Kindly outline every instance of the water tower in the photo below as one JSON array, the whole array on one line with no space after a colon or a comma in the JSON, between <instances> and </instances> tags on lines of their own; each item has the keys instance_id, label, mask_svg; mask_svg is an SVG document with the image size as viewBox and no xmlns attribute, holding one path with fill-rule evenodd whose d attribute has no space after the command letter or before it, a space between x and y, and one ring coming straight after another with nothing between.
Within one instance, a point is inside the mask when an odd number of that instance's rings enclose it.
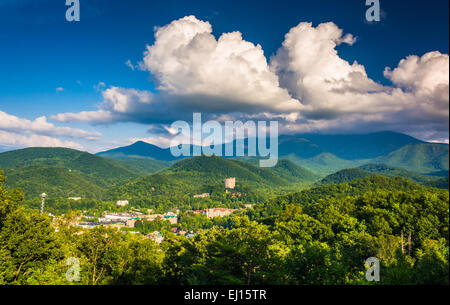
<instances>
[{"instance_id":1,"label":"water tower","mask_svg":"<svg viewBox=\"0 0 450 305\"><path fill-rule=\"evenodd\" d=\"M236 178L234 177L230 178L225 179L225 189L234 189L235 187L236 182Z\"/></svg>"},{"instance_id":2,"label":"water tower","mask_svg":"<svg viewBox=\"0 0 450 305\"><path fill-rule=\"evenodd\" d=\"M43 214L44 210L45 203L45 199L47 196L47 194L46 193L42 193L40 196L42 200L41 203L40 215L41 214Z\"/></svg>"}]
</instances>

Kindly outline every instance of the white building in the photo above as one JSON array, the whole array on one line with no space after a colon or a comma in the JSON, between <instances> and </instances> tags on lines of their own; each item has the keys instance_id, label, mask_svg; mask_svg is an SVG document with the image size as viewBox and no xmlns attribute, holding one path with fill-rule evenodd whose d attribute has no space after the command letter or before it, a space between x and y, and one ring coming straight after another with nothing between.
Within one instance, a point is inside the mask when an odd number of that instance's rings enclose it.
<instances>
[{"instance_id":1,"label":"white building","mask_svg":"<svg viewBox=\"0 0 450 305\"><path fill-rule=\"evenodd\" d=\"M116 205L121 206L126 206L130 203L129 202L128 200L120 200L116 202Z\"/></svg>"},{"instance_id":2,"label":"white building","mask_svg":"<svg viewBox=\"0 0 450 305\"><path fill-rule=\"evenodd\" d=\"M235 187L236 179L234 176L233 178L229 178L225 179L225 188L228 189L234 189Z\"/></svg>"},{"instance_id":3,"label":"white building","mask_svg":"<svg viewBox=\"0 0 450 305\"><path fill-rule=\"evenodd\" d=\"M192 196L195 198L209 198L210 196L210 194L208 193L204 193L202 194Z\"/></svg>"}]
</instances>

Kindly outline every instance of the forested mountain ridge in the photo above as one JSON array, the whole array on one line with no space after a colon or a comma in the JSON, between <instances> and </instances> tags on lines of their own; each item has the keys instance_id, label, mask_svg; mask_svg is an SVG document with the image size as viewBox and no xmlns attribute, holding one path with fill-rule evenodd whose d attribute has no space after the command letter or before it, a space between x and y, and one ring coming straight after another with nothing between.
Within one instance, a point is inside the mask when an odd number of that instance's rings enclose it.
<instances>
[{"instance_id":1,"label":"forested mountain ridge","mask_svg":"<svg viewBox=\"0 0 450 305\"><path fill-rule=\"evenodd\" d=\"M201 201L205 204L215 205L219 204L233 204L239 202L256 202L266 199L271 192L281 191L296 190L307 187L317 180L317 176L291 162L282 160L273 168L260 168L250 163L212 156L201 156L182 160L176 163L172 167L162 170L157 173L136 179L130 182L110 189L108 193L109 198L115 199L126 198L135 203L157 206L166 206L166 208L194 205ZM224 180L231 177L236 177L236 188L225 193ZM211 201L192 198L195 194L210 193ZM236 192L236 198L232 198L234 192Z\"/></svg>"},{"instance_id":2,"label":"forested mountain ridge","mask_svg":"<svg viewBox=\"0 0 450 305\"><path fill-rule=\"evenodd\" d=\"M256 165L251 164L247 162L243 162L214 156L208 157L202 156L182 160L178 162L173 166L164 172L173 172L179 174L185 172L196 172L200 174L206 174L211 179L218 179L222 180L228 177L235 177L239 180L247 181L250 183L259 183L269 185L282 185L292 181L301 182L310 182L318 178L318 177L306 169L302 168L287 160L278 160L277 165L272 168L261 168Z\"/></svg>"},{"instance_id":3,"label":"forested mountain ridge","mask_svg":"<svg viewBox=\"0 0 450 305\"><path fill-rule=\"evenodd\" d=\"M14 187L20 187L25 191L27 198L38 196L40 193L45 192L54 197L71 197L69 196L82 197L99 198L107 188L118 183L123 183L139 176L139 174L116 161L107 159L84 152L65 148L29 148L25 149L0 153L0 169L4 170L7 177L7 185L9 188Z\"/></svg>"},{"instance_id":4,"label":"forested mountain ridge","mask_svg":"<svg viewBox=\"0 0 450 305\"><path fill-rule=\"evenodd\" d=\"M25 194L27 198L38 198L40 194L45 192L53 197L63 197L101 198L104 191L104 185L98 185L98 180L87 175L82 175L80 172L70 171L66 168L48 165L32 165L16 168L8 168L3 171L7 179L7 184L8 188L20 188Z\"/></svg>"},{"instance_id":5,"label":"forested mountain ridge","mask_svg":"<svg viewBox=\"0 0 450 305\"><path fill-rule=\"evenodd\" d=\"M351 181L355 179L378 175L389 177L403 177L420 184L438 187L441 188L448 188L448 184L445 183L446 179L438 176L433 176L415 173L416 172L411 172L401 168L393 167L382 164L367 164L357 168L344 169L329 175L321 180L318 184L338 184Z\"/></svg>"},{"instance_id":6,"label":"forested mountain ridge","mask_svg":"<svg viewBox=\"0 0 450 305\"><path fill-rule=\"evenodd\" d=\"M320 134L312 134L286 135L280 136L279 143L280 156L284 156L294 152L297 157L304 158L310 158L318 155L322 153L329 153L339 158L347 160L366 159L370 159L385 155L406 145L411 144L424 143L424 142L410 136L395 132L386 131L366 134L336 134L332 135Z\"/></svg>"},{"instance_id":7,"label":"forested mountain ridge","mask_svg":"<svg viewBox=\"0 0 450 305\"><path fill-rule=\"evenodd\" d=\"M446 144L439 144L422 143L418 144L413 144L407 145L384 156L374 159L375 163L383 163L387 165L403 168L412 171L420 173L429 173L438 172L444 170L449 170L449 146Z\"/></svg>"},{"instance_id":8,"label":"forested mountain ridge","mask_svg":"<svg viewBox=\"0 0 450 305\"><path fill-rule=\"evenodd\" d=\"M324 176L346 168L354 168L369 163L386 164L390 166L399 167L419 173L430 173L448 170L448 144L441 144L427 143L404 134L389 131L366 134L333 135L313 134L281 135L279 139L278 154L280 158L287 159L317 174ZM129 158L143 157L163 161L181 159L171 156L169 148L161 148L145 142L137 142L129 146L123 147L100 153L99 155L114 159L125 160ZM248 147L249 139L244 139L244 147ZM232 143L234 148L239 144L238 140ZM224 151L224 144L221 149ZM233 158L240 158L229 156Z\"/></svg>"},{"instance_id":9,"label":"forested mountain ridge","mask_svg":"<svg viewBox=\"0 0 450 305\"><path fill-rule=\"evenodd\" d=\"M237 177L239 185L268 188L280 188L300 184L304 185L309 184L318 179L317 175L286 160L282 160L273 168L266 169L244 162L216 157L208 157L204 156L184 159L171 166L170 162L153 160L148 158L126 158L122 160L113 160L70 149L60 148L30 148L0 154L0 166L6 171L8 188L19 187L25 191L27 198L35 198L44 191L53 197L66 197L103 198L104 193L115 194L114 198L118 197L122 189L127 189L122 196L137 198L148 187L159 185L161 189L176 190L180 193L189 192L195 193L207 190L211 186L222 186L225 178L230 177ZM155 171L160 171L159 176L165 179L156 179L155 184L152 177L144 177ZM140 180L143 186L138 186ZM170 196L169 192L164 196Z\"/></svg>"},{"instance_id":10,"label":"forested mountain ridge","mask_svg":"<svg viewBox=\"0 0 450 305\"><path fill-rule=\"evenodd\" d=\"M279 156L282 157L293 154L299 158L311 158L319 155L323 153L329 153L334 155L339 158L347 160L364 159L370 159L382 156L394 151L406 145L424 143L424 142L404 134L388 131L365 134L330 135L318 134L279 135ZM176 159L170 154L170 148L161 148L155 145L140 141L131 145L110 150L98 153L98 155L105 156L109 156L116 159L136 156L149 157L159 160L163 160L168 161ZM247 147L249 140L244 138L244 147ZM232 144L235 148L239 142L235 140ZM224 145L222 145L222 151L224 151ZM190 149L192 152L192 145Z\"/></svg>"},{"instance_id":11,"label":"forested mountain ridge","mask_svg":"<svg viewBox=\"0 0 450 305\"><path fill-rule=\"evenodd\" d=\"M171 161L177 159L171 155L170 149L165 149L142 141L138 141L128 146L122 147L117 148L102 152L98 153L97 155L104 157L116 159L121 159L137 157L142 157L151 158L156 160Z\"/></svg>"},{"instance_id":12,"label":"forested mountain ridge","mask_svg":"<svg viewBox=\"0 0 450 305\"><path fill-rule=\"evenodd\" d=\"M412 192L416 190L421 191L428 191L437 192L448 195L448 190L441 190L428 186L422 185L401 177L385 177L377 175L372 175L355 179L337 184L331 184L319 185L301 191L275 197L267 201L256 206L254 210L248 212L252 219L259 219L267 217L272 217L279 214L285 209L287 205L292 204L303 206L322 200L330 200L351 197L357 197L369 192L376 192L380 190L391 192Z\"/></svg>"},{"instance_id":13,"label":"forested mountain ridge","mask_svg":"<svg viewBox=\"0 0 450 305\"><path fill-rule=\"evenodd\" d=\"M89 153L67 148L27 148L24 149L0 153L0 168L9 168L33 165L46 165L62 167L75 171L99 178L107 183L111 181L118 181L122 179L127 179L135 177L137 175L119 163L113 160L106 159Z\"/></svg>"},{"instance_id":14,"label":"forested mountain ridge","mask_svg":"<svg viewBox=\"0 0 450 305\"><path fill-rule=\"evenodd\" d=\"M249 210L244 210L223 218L208 219L200 214L196 217L204 227L197 227L192 237L176 236L168 229L162 232L165 239L159 244L147 238L103 226L87 229L69 224L80 215L75 212L68 213L54 224L48 215L40 215L38 211L20 208L22 196L18 191L8 191L3 188L4 178L0 173L0 278L0 284L24 285L29 284L66 285L67 258L78 257L83 264L80 281L69 284L98 285L132 284L137 285L231 285L415 285L433 284L449 285L449 253L448 249L449 225L449 191L425 187L401 178L369 177L342 184L323 186L288 195L276 197ZM379 258L382 274L379 282L367 282L364 276L366 270L364 263L369 256ZM182 225L193 223L187 218L182 218ZM163 176L151 175L164 180Z\"/></svg>"},{"instance_id":15,"label":"forested mountain ridge","mask_svg":"<svg viewBox=\"0 0 450 305\"><path fill-rule=\"evenodd\" d=\"M70 197L103 198L103 194L116 194L110 198L125 197L140 197L147 185L154 178L139 178L157 172L166 177L168 184L160 188L185 190L190 194L216 188L221 185L226 177L236 177L242 186L258 189L274 190L283 188L292 191L309 185L325 176L323 172L319 175L297 164L304 162L294 158L295 163L281 158L274 168L260 168L257 163L259 158L247 158L246 162L216 157L202 157L187 158L176 161L163 161L141 156L125 156L109 159L87 153L65 148L29 148L0 153L0 166L8 177L7 183L8 187L21 187L29 197L36 197L41 190L57 197ZM376 174L405 177L417 182L442 188L448 186L448 178L435 179L431 174L444 175L448 167L448 145L415 143L407 145L385 156L373 159L377 164L361 166L363 162L367 163L367 159L353 160L343 160L329 153L324 153L307 160L313 160L320 170L324 168L328 171L344 166L361 168L357 169L346 168L323 179L322 183L339 183ZM405 170L404 167L426 170L434 169L429 176ZM380 164L382 160L400 164L403 168ZM139 145L144 152L147 144L142 141ZM412 140L406 136L403 141ZM184 185L180 189L177 184ZM112 191L113 186L118 189Z\"/></svg>"}]
</instances>

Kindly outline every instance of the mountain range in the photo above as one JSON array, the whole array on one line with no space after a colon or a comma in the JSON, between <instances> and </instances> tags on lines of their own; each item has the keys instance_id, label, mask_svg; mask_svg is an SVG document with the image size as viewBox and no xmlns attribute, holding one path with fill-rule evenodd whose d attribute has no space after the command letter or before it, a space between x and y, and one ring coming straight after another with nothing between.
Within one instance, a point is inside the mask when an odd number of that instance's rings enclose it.
<instances>
[{"instance_id":1,"label":"mountain range","mask_svg":"<svg viewBox=\"0 0 450 305\"><path fill-rule=\"evenodd\" d=\"M447 144L437 144L425 142L404 134L388 131L361 135L328 135L314 134L284 135L279 137L279 157L289 160L319 175L325 176L342 169L358 167L368 163L381 164L402 168L419 173L431 173L449 170L449 152ZM172 161L177 160L171 153L169 148L163 148L144 142L137 142L132 145L98 153L99 156L113 159L124 160L131 158L140 158L163 161ZM248 144L247 138L244 142L246 148ZM236 147L236 141L232 144Z\"/></svg>"},{"instance_id":2,"label":"mountain range","mask_svg":"<svg viewBox=\"0 0 450 305\"><path fill-rule=\"evenodd\" d=\"M388 177L402 177L424 185L440 188L449 188L449 177L442 177L415 173L401 168L393 167L382 164L367 164L358 168L354 168L344 169L327 176L317 183L318 185L325 184L339 184L352 181L356 179L364 178L378 175Z\"/></svg>"},{"instance_id":3,"label":"mountain range","mask_svg":"<svg viewBox=\"0 0 450 305\"><path fill-rule=\"evenodd\" d=\"M427 143L406 135L392 132L383 132L364 135L313 135L281 136L279 140L279 162L274 168L260 168L258 165L259 157L236 157L226 158L201 156L192 158L174 158L168 148L163 148L144 142L137 142L131 145L99 153L97 155L66 148L28 148L0 153L0 169L4 170L9 188L20 187L25 191L27 197L35 198L43 192L62 197L117 198L147 196L149 187L156 187L167 196L175 194L207 192L210 187L222 186L224 177L236 177L240 187L263 190L288 190L305 187L314 183L324 184L344 182L373 175L391 176L401 176L419 183L439 187L448 186L449 155L448 145Z\"/></svg>"},{"instance_id":4,"label":"mountain range","mask_svg":"<svg viewBox=\"0 0 450 305\"><path fill-rule=\"evenodd\" d=\"M341 159L351 160L360 159L370 159L382 156L392 152L408 144L415 144L426 143L410 136L404 134L388 131L368 134L333 135L313 134L281 135L279 138L279 156L283 157L292 155L296 157L305 159L315 157L324 153L329 153ZM141 141L139 141L131 145L110 150L98 153L98 155L111 158L118 159L133 157L148 157L157 160L173 161L177 158L172 155L169 148L163 148ZM245 139L244 146L248 146L248 139ZM236 140L232 145L236 146ZM192 145L190 150L192 153Z\"/></svg>"},{"instance_id":5,"label":"mountain range","mask_svg":"<svg viewBox=\"0 0 450 305\"><path fill-rule=\"evenodd\" d=\"M123 164L118 161L104 158L84 152L66 148L28 148L24 149L0 153L0 169L3 169L9 187L19 187L25 191L26 195L35 197L42 192L51 193L57 196L83 196L96 197L101 195L101 191L116 184L131 180L139 176L136 172L128 168Z\"/></svg>"}]
</instances>

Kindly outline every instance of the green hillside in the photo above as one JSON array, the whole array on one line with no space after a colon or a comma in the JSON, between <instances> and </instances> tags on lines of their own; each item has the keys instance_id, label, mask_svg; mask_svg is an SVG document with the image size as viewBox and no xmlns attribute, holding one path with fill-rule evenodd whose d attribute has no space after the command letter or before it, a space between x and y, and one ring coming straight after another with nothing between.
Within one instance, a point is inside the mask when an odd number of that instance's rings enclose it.
<instances>
[{"instance_id":1,"label":"green hillside","mask_svg":"<svg viewBox=\"0 0 450 305\"><path fill-rule=\"evenodd\" d=\"M368 171L363 170L359 168L353 168L349 169L344 169L330 175L321 180L319 184L338 184L346 182L349 182L353 180L372 176L377 175L374 173L372 173Z\"/></svg>"},{"instance_id":2,"label":"green hillside","mask_svg":"<svg viewBox=\"0 0 450 305\"><path fill-rule=\"evenodd\" d=\"M126 164L121 164L117 161L105 159L88 153L66 148L29 148L19 150L0 153L0 169L4 169L7 179L6 186L9 188L19 187L25 192L26 198L36 198L40 193L44 192L53 197L59 197L63 198L72 197L101 198L106 190L113 185L127 182L139 176L139 172L135 172L131 166L128 169Z\"/></svg>"},{"instance_id":3,"label":"green hillside","mask_svg":"<svg viewBox=\"0 0 450 305\"><path fill-rule=\"evenodd\" d=\"M170 173L176 173L178 177L194 172L200 176L204 176L210 181L217 180L221 181L228 177L236 177L236 179L248 185L258 186L284 186L293 182L311 182L317 178L314 174L307 170L298 166L291 162L286 160L280 160L274 168L261 168L248 162L242 162L234 160L217 157L209 157L201 156L180 161L165 172Z\"/></svg>"},{"instance_id":4,"label":"green hillside","mask_svg":"<svg viewBox=\"0 0 450 305\"><path fill-rule=\"evenodd\" d=\"M423 142L405 134L389 131L364 134L333 134L329 135L323 134L308 134L289 136L280 136L280 156L284 156L285 152L292 152L301 157L306 158L315 156L319 154L304 154L304 151L296 149L296 145L290 144L297 142L299 138L307 140L310 144L318 148L317 151L321 153L326 152L333 154L339 158L347 160L370 159L385 155L402 147L409 144L423 143ZM298 148L304 148L304 145Z\"/></svg>"},{"instance_id":5,"label":"green hillside","mask_svg":"<svg viewBox=\"0 0 450 305\"><path fill-rule=\"evenodd\" d=\"M223 193L224 178L236 177L238 182L237 189L248 194L249 198L255 199L254 193L264 193L260 190L286 189L295 190L310 184L319 178L309 171L287 160L280 160L274 168L261 168L250 163L216 157L207 157L203 156L181 160L169 168L170 162L153 160L148 158L126 158L122 160L112 160L70 149L60 148L30 148L0 154L0 165L5 171L7 178L7 188L20 187L25 191L27 198L36 198L40 193L45 192L54 197L75 197L102 198L106 192L106 198L112 199L129 198L148 198L158 194L158 201L179 198L183 196L191 197L195 194L204 192L213 193ZM147 176L148 174L159 170L159 174ZM155 187L155 192L148 191Z\"/></svg>"},{"instance_id":6,"label":"green hillside","mask_svg":"<svg viewBox=\"0 0 450 305\"><path fill-rule=\"evenodd\" d=\"M0 173L0 224L1 250L0 279L4 284L21 285L39 284L46 285L67 284L65 256L75 254L82 259L85 272L81 273L79 285L229 285L448 285L449 277L448 251L449 213L449 191L422 186L402 178L368 177L337 185L326 185L258 202L252 209L244 209L226 217L209 218L181 211L178 226L193 233L193 237L177 236L170 232L171 226L163 221L137 221L134 229L139 234L123 234L127 231L104 226L86 229L70 224L78 215L72 212L54 222L46 215L40 215L36 208L22 209L20 195L3 189L4 180ZM364 263L369 256L379 258L382 274L378 283L367 283L364 274ZM144 236L158 229L165 239L159 245ZM163 174L151 175L153 182L169 182ZM92 269L105 271L103 276L98 275L94 282ZM192 208L202 208L203 204L194 202ZM103 205L99 213L111 208ZM166 204L178 207L179 202ZM78 202L68 208L80 207ZM28 264L33 257L32 265Z\"/></svg>"},{"instance_id":7,"label":"green hillside","mask_svg":"<svg viewBox=\"0 0 450 305\"><path fill-rule=\"evenodd\" d=\"M397 176L407 178L419 183L423 184L427 184L435 181L440 180L441 176L435 176L422 174L406 170L405 169L391 166L388 166L384 164L366 164L368 165L361 166L360 169L370 172L390 177Z\"/></svg>"},{"instance_id":8,"label":"green hillside","mask_svg":"<svg viewBox=\"0 0 450 305\"><path fill-rule=\"evenodd\" d=\"M200 201L215 204L221 203L229 206L236 202L256 202L267 198L271 194L275 194L279 191L298 190L310 185L317 179L315 175L291 162L282 160L273 168L261 168L250 163L216 157L201 156L182 160L170 167L155 174L136 179L129 183L109 189L108 195L112 200L127 199L131 201L133 205L142 205L166 208L195 206ZM236 189L225 194L224 178L236 177ZM211 199L193 199L194 194L211 193ZM242 197L233 199L231 193L236 192L241 193Z\"/></svg>"},{"instance_id":9,"label":"green hillside","mask_svg":"<svg viewBox=\"0 0 450 305\"><path fill-rule=\"evenodd\" d=\"M167 168L172 165L172 162L166 161L155 160L150 158L134 158L130 158L120 159L116 161L128 169L140 175L146 175L154 173L162 169ZM108 155L104 157L109 158Z\"/></svg>"},{"instance_id":10,"label":"green hillside","mask_svg":"<svg viewBox=\"0 0 450 305\"><path fill-rule=\"evenodd\" d=\"M168 161L161 161L146 157L125 157L118 160L105 158L75 150L63 148L32 148L0 153L0 169L5 169L8 188L19 187L25 191L28 198L33 198L43 192L63 198L72 197L103 198L112 200L133 198L143 204L150 201L159 205L175 205L177 201L190 204L194 194L209 193L213 194L210 200L225 203L229 198L225 198L223 186L224 178L237 177L237 192L246 193L248 197L244 200L255 202L275 195L306 188L325 176L318 184L337 184L375 175L404 177L421 184L444 188L448 185L448 179L440 177L448 168L448 146L436 144L415 144L406 146L385 156L374 159L350 160L341 159L330 153L324 153L308 159L303 159L290 155L290 160L280 159L274 168L262 168L258 166L258 158L246 158L245 161L203 156L183 159L174 164ZM418 174L423 173L438 173L439 176ZM384 159L389 165L380 164Z\"/></svg>"},{"instance_id":11,"label":"green hillside","mask_svg":"<svg viewBox=\"0 0 450 305\"><path fill-rule=\"evenodd\" d=\"M342 199L342 198L358 196L369 192L376 193L381 190L384 191L392 191L397 192L401 191L409 193L415 190L428 190L432 192L437 192L438 190L422 185L416 183L408 179L397 177L386 177L376 175L363 178L351 180L351 181L338 184L330 184L317 186L313 188L300 191L301 192L292 193L276 197L263 203L256 205L254 209L248 213L253 219L272 218L285 210L286 206L292 204L304 206L323 200L330 203L333 199ZM448 191L446 194L448 199Z\"/></svg>"},{"instance_id":12,"label":"green hillside","mask_svg":"<svg viewBox=\"0 0 450 305\"><path fill-rule=\"evenodd\" d=\"M286 159L279 159L277 165L271 169L276 172L281 176L287 180L295 182L302 181L312 181L316 180L320 177L307 169L295 164L295 163Z\"/></svg>"},{"instance_id":13,"label":"green hillside","mask_svg":"<svg viewBox=\"0 0 450 305\"><path fill-rule=\"evenodd\" d=\"M348 160L342 159L330 153L323 153L318 155L311 158L302 158L296 157L293 153L285 157L285 158L305 168L318 174L323 177L330 174L343 169L350 168L354 168L367 163L370 162L370 159Z\"/></svg>"},{"instance_id":14,"label":"green hillside","mask_svg":"<svg viewBox=\"0 0 450 305\"><path fill-rule=\"evenodd\" d=\"M444 177L446 178L440 178L436 180L431 181L427 183L426 184L426 185L431 186L437 188L445 189L449 189L449 177Z\"/></svg>"},{"instance_id":15,"label":"green hillside","mask_svg":"<svg viewBox=\"0 0 450 305\"><path fill-rule=\"evenodd\" d=\"M402 147L386 155L371 159L356 159L348 160L340 158L333 154L326 152L310 158L302 158L293 153L283 157L299 165L324 177L325 176L336 172L343 169L360 167L365 164L385 164L392 167L402 168L412 172L437 175L443 176L448 175L449 163L449 152L448 145L438 144L426 144L421 143L417 144L410 144Z\"/></svg>"},{"instance_id":16,"label":"green hillside","mask_svg":"<svg viewBox=\"0 0 450 305\"><path fill-rule=\"evenodd\" d=\"M443 170L449 170L449 149L448 145L438 144L410 144L412 145L407 145L385 156L380 157L373 160L376 163L382 163L391 166L400 167L414 172L427 173L439 172Z\"/></svg>"},{"instance_id":17,"label":"green hillside","mask_svg":"<svg viewBox=\"0 0 450 305\"><path fill-rule=\"evenodd\" d=\"M345 160L350 160L371 159L385 155L409 144L425 143L424 142L404 134L390 131L379 132L366 134L343 134L339 135L333 134L310 134L280 135L278 140L279 146L278 148L280 157L285 158L289 156L301 159L308 159L324 153L328 153ZM123 159L129 157L148 157L158 160L172 161L179 158L173 157L169 148L163 148L140 141L128 146L117 148L103 152L97 154L101 156L117 159ZM248 146L249 139L244 139L244 146ZM237 146L237 141L234 141L233 146Z\"/></svg>"},{"instance_id":18,"label":"green hillside","mask_svg":"<svg viewBox=\"0 0 450 305\"><path fill-rule=\"evenodd\" d=\"M91 181L100 186L106 187L129 180L138 176L138 175L121 164L113 160L110 160L84 152L65 148L28 148L24 149L0 153L0 169L27 167L31 165L41 165L52 166L69 169L85 179ZM10 183L14 182L10 178Z\"/></svg>"},{"instance_id":19,"label":"green hillside","mask_svg":"<svg viewBox=\"0 0 450 305\"><path fill-rule=\"evenodd\" d=\"M7 168L4 173L7 178L6 183L9 188L20 188L25 194L26 198L38 198L40 194L44 192L53 197L70 197L97 198L102 195L103 189L95 183L94 179L86 179L79 173L70 171L66 168L46 165L33 165L16 168Z\"/></svg>"},{"instance_id":20,"label":"green hillside","mask_svg":"<svg viewBox=\"0 0 450 305\"><path fill-rule=\"evenodd\" d=\"M176 159L171 153L169 148L163 148L141 141L139 141L131 145L125 147L121 147L106 151L98 153L97 155L104 157L116 159L121 159L141 157L150 158L157 160L171 161Z\"/></svg>"},{"instance_id":21,"label":"green hillside","mask_svg":"<svg viewBox=\"0 0 450 305\"><path fill-rule=\"evenodd\" d=\"M417 183L441 188L445 188L445 178L436 177L427 175L420 174L408 171L404 169L389 166L382 164L368 164L357 168L345 169L329 175L320 181L319 184L338 184L351 181L357 179L378 175L389 177L401 177L409 179Z\"/></svg>"},{"instance_id":22,"label":"green hillside","mask_svg":"<svg viewBox=\"0 0 450 305\"><path fill-rule=\"evenodd\" d=\"M421 173L439 173L443 171L448 171L449 165L448 145L426 143L407 135L394 132L386 131L368 134L331 135L321 134L309 134L283 135L279 137L279 154L280 158L289 160L302 167L323 177L345 168L355 168L369 163L386 164L390 166L399 167L411 171ZM171 156L170 149L164 149L145 142L137 142L131 145L99 153L98 155L126 162L127 159L133 159L146 158L155 161L160 160L164 162L183 159ZM152 172L162 168L162 164L142 165L137 160L128 163L130 167L141 172ZM244 139L244 145L248 145L249 139ZM252 160L252 157L245 160Z\"/></svg>"}]
</instances>

